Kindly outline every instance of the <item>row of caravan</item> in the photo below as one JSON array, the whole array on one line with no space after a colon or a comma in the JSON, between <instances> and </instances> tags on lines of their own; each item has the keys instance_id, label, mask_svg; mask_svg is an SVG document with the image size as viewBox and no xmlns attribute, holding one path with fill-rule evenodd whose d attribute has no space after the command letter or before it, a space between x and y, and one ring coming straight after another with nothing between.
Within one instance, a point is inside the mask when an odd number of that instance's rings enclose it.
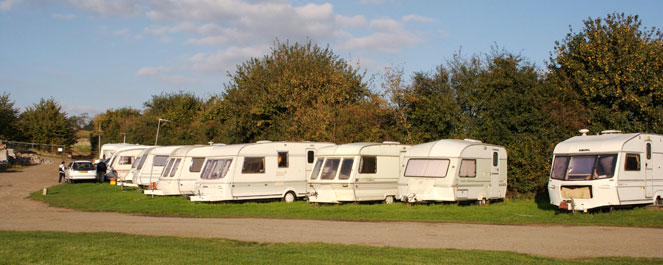
<instances>
[{"instance_id":1,"label":"row of caravan","mask_svg":"<svg viewBox=\"0 0 663 265\"><path fill-rule=\"evenodd\" d=\"M114 149L106 154L114 153L110 161L111 174L119 179L120 185L143 186L145 194L160 195L188 195L192 201L217 201L280 198L288 202L305 197L313 203L337 203L359 201L384 201L388 203L397 200L408 202L447 201L484 201L504 198L507 185L507 153L503 147L468 139L464 140L443 140L411 146L392 142L351 144L275 142L263 141L249 144L196 146L172 146L162 147L127 145L105 145L101 148ZM654 203L663 206L663 135L606 131L596 135L587 135L588 130L580 130L583 135L573 137L557 144L553 153L548 188L550 203L561 209L585 211L589 209Z\"/></svg>"},{"instance_id":2,"label":"row of caravan","mask_svg":"<svg viewBox=\"0 0 663 265\"><path fill-rule=\"evenodd\" d=\"M134 145L108 144L102 147L102 155L112 155L109 161L109 177L116 177L119 185L141 187L146 195L185 195L192 201L202 201L207 202L280 198L287 202L305 198L314 203L337 203L361 201L384 201L388 203L398 200L409 202L438 201L485 201L505 198L507 182L507 154L503 147L468 139L464 140L442 140L413 146L400 144L396 142L343 144L304 142L282 142L260 141L255 143L227 145L148 146Z\"/></svg>"}]
</instances>

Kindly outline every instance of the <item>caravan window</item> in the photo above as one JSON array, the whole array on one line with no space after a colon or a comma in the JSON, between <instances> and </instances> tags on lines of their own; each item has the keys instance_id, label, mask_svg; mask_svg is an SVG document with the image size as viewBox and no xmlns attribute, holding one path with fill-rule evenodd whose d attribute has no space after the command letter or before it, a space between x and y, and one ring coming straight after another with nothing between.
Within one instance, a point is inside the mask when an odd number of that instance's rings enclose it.
<instances>
[{"instance_id":1,"label":"caravan window","mask_svg":"<svg viewBox=\"0 0 663 265\"><path fill-rule=\"evenodd\" d=\"M314 162L314 151L310 150L307 153L307 161L309 164Z\"/></svg>"},{"instance_id":2,"label":"caravan window","mask_svg":"<svg viewBox=\"0 0 663 265\"><path fill-rule=\"evenodd\" d=\"M409 159L404 173L406 177L446 177L448 168L450 162L449 159Z\"/></svg>"},{"instance_id":3,"label":"caravan window","mask_svg":"<svg viewBox=\"0 0 663 265\"><path fill-rule=\"evenodd\" d=\"M140 163L142 157L137 157L139 158L135 159L131 167L132 169L137 168Z\"/></svg>"},{"instance_id":4,"label":"caravan window","mask_svg":"<svg viewBox=\"0 0 663 265\"><path fill-rule=\"evenodd\" d=\"M566 175L566 170L568 165L569 157L567 156L556 156L553 163L553 167L551 175L552 180L553 179L564 180Z\"/></svg>"},{"instance_id":5,"label":"caravan window","mask_svg":"<svg viewBox=\"0 0 663 265\"><path fill-rule=\"evenodd\" d=\"M377 171L377 158L374 156L363 156L361 157L359 173L364 174L375 174Z\"/></svg>"},{"instance_id":6,"label":"caravan window","mask_svg":"<svg viewBox=\"0 0 663 265\"><path fill-rule=\"evenodd\" d=\"M179 167L179 163L181 162L181 159L176 159L174 163L173 164L170 174L170 177L173 177L176 173Z\"/></svg>"},{"instance_id":7,"label":"caravan window","mask_svg":"<svg viewBox=\"0 0 663 265\"><path fill-rule=\"evenodd\" d=\"M460 168L459 177L465 177L472 178L476 177L476 160L472 159L472 160L467 159L463 159L461 162Z\"/></svg>"},{"instance_id":8,"label":"caravan window","mask_svg":"<svg viewBox=\"0 0 663 265\"><path fill-rule=\"evenodd\" d=\"M322 170L321 177L319 178L329 180L335 178L338 168L340 160L340 159L335 158L337 159L327 159Z\"/></svg>"},{"instance_id":9,"label":"caravan window","mask_svg":"<svg viewBox=\"0 0 663 265\"><path fill-rule=\"evenodd\" d=\"M612 178L614 175L616 163L617 155L600 155L597 163L595 175L595 178L601 179L604 178Z\"/></svg>"},{"instance_id":10,"label":"caravan window","mask_svg":"<svg viewBox=\"0 0 663 265\"><path fill-rule=\"evenodd\" d=\"M153 166L165 166L168 159L168 156L162 155L157 155L159 156L155 156L153 160Z\"/></svg>"},{"instance_id":11,"label":"caravan window","mask_svg":"<svg viewBox=\"0 0 663 265\"><path fill-rule=\"evenodd\" d=\"M628 171L640 171L640 158L639 154L628 154L626 155L625 166L625 170Z\"/></svg>"},{"instance_id":12,"label":"caravan window","mask_svg":"<svg viewBox=\"0 0 663 265\"><path fill-rule=\"evenodd\" d=\"M317 179L318 175L319 175L320 171L323 161L322 159L319 159L317 160L311 175L310 178L312 180L313 180Z\"/></svg>"},{"instance_id":13,"label":"caravan window","mask_svg":"<svg viewBox=\"0 0 663 265\"><path fill-rule=\"evenodd\" d=\"M242 169L242 173L247 174L264 173L265 171L264 162L265 158L263 157L245 157L243 167Z\"/></svg>"},{"instance_id":14,"label":"caravan window","mask_svg":"<svg viewBox=\"0 0 663 265\"><path fill-rule=\"evenodd\" d=\"M591 177L596 159L596 156L574 156L570 161L568 166L567 173L567 180L587 180Z\"/></svg>"},{"instance_id":15,"label":"caravan window","mask_svg":"<svg viewBox=\"0 0 663 265\"><path fill-rule=\"evenodd\" d=\"M651 154L652 152L651 147L651 143L647 143L646 146L646 157L648 160L651 159Z\"/></svg>"},{"instance_id":16,"label":"caravan window","mask_svg":"<svg viewBox=\"0 0 663 265\"><path fill-rule=\"evenodd\" d=\"M604 154L602 155L590 155L568 156L556 156L553 163L551 175L551 179L566 180L587 180L613 178L616 166L617 154Z\"/></svg>"},{"instance_id":17,"label":"caravan window","mask_svg":"<svg viewBox=\"0 0 663 265\"><path fill-rule=\"evenodd\" d=\"M161 176L164 177L168 176L171 168L173 164L175 159L170 159L167 164L163 171Z\"/></svg>"},{"instance_id":18,"label":"caravan window","mask_svg":"<svg viewBox=\"0 0 663 265\"><path fill-rule=\"evenodd\" d=\"M288 152L278 152L278 157L277 162L278 160L278 167L281 168L287 168L288 166Z\"/></svg>"},{"instance_id":19,"label":"caravan window","mask_svg":"<svg viewBox=\"0 0 663 265\"><path fill-rule=\"evenodd\" d=\"M340 180L345 180L349 179L352 171L352 167L353 165L354 159L344 159L342 163L340 172L339 177Z\"/></svg>"},{"instance_id":20,"label":"caravan window","mask_svg":"<svg viewBox=\"0 0 663 265\"><path fill-rule=\"evenodd\" d=\"M232 162L232 159L215 159L211 160L208 160L207 164L206 164L202 174L201 175L201 179L217 179L224 178L228 171Z\"/></svg>"},{"instance_id":21,"label":"caravan window","mask_svg":"<svg viewBox=\"0 0 663 265\"><path fill-rule=\"evenodd\" d=\"M205 158L201 157L193 157L192 160L191 166L189 168L189 172L201 172L201 169Z\"/></svg>"},{"instance_id":22,"label":"caravan window","mask_svg":"<svg viewBox=\"0 0 663 265\"><path fill-rule=\"evenodd\" d=\"M143 156L139 159L140 161L137 167L138 170L141 170L147 158L147 154Z\"/></svg>"},{"instance_id":23,"label":"caravan window","mask_svg":"<svg viewBox=\"0 0 663 265\"><path fill-rule=\"evenodd\" d=\"M132 164L133 160L133 157L131 156L121 156L119 160L119 165L128 165Z\"/></svg>"},{"instance_id":24,"label":"caravan window","mask_svg":"<svg viewBox=\"0 0 663 265\"><path fill-rule=\"evenodd\" d=\"M498 166L498 152L493 152L493 160L492 162L494 167Z\"/></svg>"}]
</instances>

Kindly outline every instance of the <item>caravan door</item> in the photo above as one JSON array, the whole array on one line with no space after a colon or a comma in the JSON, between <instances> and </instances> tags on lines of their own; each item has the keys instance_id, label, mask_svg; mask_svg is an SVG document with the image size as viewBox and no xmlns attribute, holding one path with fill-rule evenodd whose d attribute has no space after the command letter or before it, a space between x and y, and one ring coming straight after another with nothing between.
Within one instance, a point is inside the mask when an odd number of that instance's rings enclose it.
<instances>
[{"instance_id":1,"label":"caravan door","mask_svg":"<svg viewBox=\"0 0 663 265\"><path fill-rule=\"evenodd\" d=\"M652 142L648 140L649 141L645 141L646 148L645 153L645 197L650 199L653 195L653 166L652 155L653 157L652 150Z\"/></svg>"},{"instance_id":2,"label":"caravan door","mask_svg":"<svg viewBox=\"0 0 663 265\"><path fill-rule=\"evenodd\" d=\"M500 179L499 156L499 150L494 148L492 154L491 159L491 171L490 182L489 197L493 198L497 198L500 197L499 191L500 189Z\"/></svg>"}]
</instances>

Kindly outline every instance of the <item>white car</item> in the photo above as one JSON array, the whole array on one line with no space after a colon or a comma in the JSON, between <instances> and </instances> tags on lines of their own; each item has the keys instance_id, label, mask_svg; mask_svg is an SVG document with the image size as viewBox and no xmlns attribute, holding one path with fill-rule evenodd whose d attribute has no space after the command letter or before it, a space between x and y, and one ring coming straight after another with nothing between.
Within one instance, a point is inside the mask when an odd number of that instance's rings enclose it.
<instances>
[{"instance_id":1,"label":"white car","mask_svg":"<svg viewBox=\"0 0 663 265\"><path fill-rule=\"evenodd\" d=\"M93 163L89 161L73 161L68 164L65 171L65 182L73 183L74 181L83 180L96 180L96 171L95 167Z\"/></svg>"}]
</instances>

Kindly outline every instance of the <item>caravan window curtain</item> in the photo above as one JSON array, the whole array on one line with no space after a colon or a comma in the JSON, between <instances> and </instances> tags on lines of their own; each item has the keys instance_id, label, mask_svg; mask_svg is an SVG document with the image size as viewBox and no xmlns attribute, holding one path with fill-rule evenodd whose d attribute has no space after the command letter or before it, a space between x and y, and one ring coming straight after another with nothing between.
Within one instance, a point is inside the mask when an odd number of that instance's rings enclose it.
<instances>
[{"instance_id":1,"label":"caravan window curtain","mask_svg":"<svg viewBox=\"0 0 663 265\"><path fill-rule=\"evenodd\" d=\"M168 159L168 156L162 155L158 155L154 157L153 162L153 166L165 166Z\"/></svg>"},{"instance_id":2,"label":"caravan window curtain","mask_svg":"<svg viewBox=\"0 0 663 265\"><path fill-rule=\"evenodd\" d=\"M200 172L205 158L201 157L193 157L192 160L191 166L189 168L189 172Z\"/></svg>"},{"instance_id":3,"label":"caravan window curtain","mask_svg":"<svg viewBox=\"0 0 663 265\"><path fill-rule=\"evenodd\" d=\"M448 168L450 162L449 159L409 159L405 171L405 177L446 177Z\"/></svg>"},{"instance_id":4,"label":"caravan window curtain","mask_svg":"<svg viewBox=\"0 0 663 265\"><path fill-rule=\"evenodd\" d=\"M461 162L459 177L472 178L476 177L476 160L472 159L473 160L467 159L463 159Z\"/></svg>"}]
</instances>

